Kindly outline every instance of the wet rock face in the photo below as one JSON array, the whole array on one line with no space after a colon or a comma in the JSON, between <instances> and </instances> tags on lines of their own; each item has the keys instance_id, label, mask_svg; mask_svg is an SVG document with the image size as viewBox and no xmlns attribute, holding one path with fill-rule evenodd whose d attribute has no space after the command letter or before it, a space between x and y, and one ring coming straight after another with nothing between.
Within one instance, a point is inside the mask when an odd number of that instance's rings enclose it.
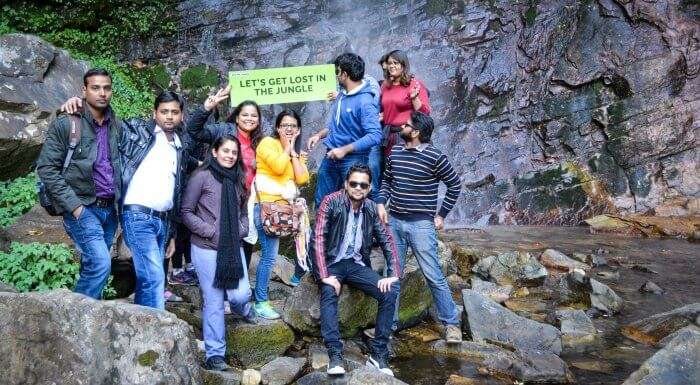
<instances>
[{"instance_id":1,"label":"wet rock face","mask_svg":"<svg viewBox=\"0 0 700 385\"><path fill-rule=\"evenodd\" d=\"M130 304L94 300L62 289L44 293L30 293L26 294L0 293L0 333L4 342L0 345L0 378L8 384L25 384L27 378L33 378L34 383L59 383L68 385L93 384L161 383L174 384L199 384L200 373L195 352L195 344L188 325L171 314Z\"/></svg>"},{"instance_id":2,"label":"wet rock face","mask_svg":"<svg viewBox=\"0 0 700 385\"><path fill-rule=\"evenodd\" d=\"M68 97L81 94L82 76L88 68L87 63L70 58L66 52L57 48L35 36L18 34L7 34L0 36L0 158L13 160L0 164L0 180L8 179L23 175L30 171L43 143L45 132L53 113Z\"/></svg>"},{"instance_id":3,"label":"wet rock face","mask_svg":"<svg viewBox=\"0 0 700 385\"><path fill-rule=\"evenodd\" d=\"M698 49L697 4L683 0L633 1L605 0L584 2L572 0L527 2L497 1L356 2L344 1L265 2L253 5L239 0L180 1L180 31L174 39L130 43L125 59L157 59L184 69L204 64L219 71L326 63L345 50L357 51L366 60L368 73L381 79L381 68L376 64L381 55L396 48L408 51L413 70L429 89L436 126L432 141L447 153L466 185L456 209L448 220L471 223L487 214L501 224L576 224L593 214L655 211L659 215L684 214L698 211L697 136L699 117ZM322 127L329 112L327 104L319 102L289 106L301 110L305 127ZM266 127L270 127L275 108L265 108ZM318 148L312 155L318 162L324 151ZM316 129L306 129L305 138Z\"/></svg>"}]
</instances>

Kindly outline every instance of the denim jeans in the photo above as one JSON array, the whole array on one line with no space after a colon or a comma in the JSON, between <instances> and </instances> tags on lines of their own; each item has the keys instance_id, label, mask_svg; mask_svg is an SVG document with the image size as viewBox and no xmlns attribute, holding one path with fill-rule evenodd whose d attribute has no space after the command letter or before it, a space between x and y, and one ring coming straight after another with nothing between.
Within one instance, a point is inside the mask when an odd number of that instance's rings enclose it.
<instances>
[{"instance_id":1,"label":"denim jeans","mask_svg":"<svg viewBox=\"0 0 700 385\"><path fill-rule=\"evenodd\" d=\"M207 359L214 356L225 356L226 348L224 306L224 291L233 312L242 316L247 316L252 307L249 302L251 294L243 249L240 251L244 275L239 281L236 289L223 290L212 286L216 272L217 251L198 247L192 243L191 248L191 254L199 282L203 297L202 319L203 323L203 336Z\"/></svg>"},{"instance_id":2,"label":"denim jeans","mask_svg":"<svg viewBox=\"0 0 700 385\"><path fill-rule=\"evenodd\" d=\"M79 278L76 284L74 291L96 299L101 299L103 289L106 284L110 274L111 264L110 250L118 222L116 209L114 207L108 208L102 208L94 205L85 206L77 221L70 212L63 215L64 228L73 241L80 253L81 261Z\"/></svg>"},{"instance_id":3,"label":"denim jeans","mask_svg":"<svg viewBox=\"0 0 700 385\"><path fill-rule=\"evenodd\" d=\"M352 153L339 160L335 160L325 157L320 164L317 175L317 183L315 195L315 208L318 209L322 200L325 196L342 188L348 171L354 164L358 163L368 165L368 154L354 154Z\"/></svg>"},{"instance_id":4,"label":"denim jeans","mask_svg":"<svg viewBox=\"0 0 700 385\"><path fill-rule=\"evenodd\" d=\"M168 222L152 215L137 211L126 211L121 214L123 232L125 241L132 253L132 257L136 274L136 282L134 303L158 309L164 309L164 295L165 275L163 266L168 232Z\"/></svg>"},{"instance_id":5,"label":"denim jeans","mask_svg":"<svg viewBox=\"0 0 700 385\"><path fill-rule=\"evenodd\" d=\"M460 325L459 313L453 299L445 277L440 267L437 251L437 235L433 221L429 220L407 221L391 217L390 225L399 256L399 260L403 270L405 263L405 256L409 245L413 252L426 280L436 306L439 320L445 324ZM398 326L398 316L399 300L397 300L394 315L394 327ZM387 265L388 277L392 272L391 265Z\"/></svg>"},{"instance_id":6,"label":"denim jeans","mask_svg":"<svg viewBox=\"0 0 700 385\"><path fill-rule=\"evenodd\" d=\"M256 203L254 206L254 223L256 227L261 247L260 259L256 271L255 298L255 302L264 302L268 300L268 286L271 275L279 249L279 238L265 234L262 223L260 204Z\"/></svg>"},{"instance_id":7,"label":"denim jeans","mask_svg":"<svg viewBox=\"0 0 700 385\"><path fill-rule=\"evenodd\" d=\"M384 155L381 146L374 146L370 151L368 157L368 165L371 171L372 175L372 189L367 197L376 202L378 201L380 191L383 171Z\"/></svg>"},{"instance_id":8,"label":"denim jeans","mask_svg":"<svg viewBox=\"0 0 700 385\"><path fill-rule=\"evenodd\" d=\"M382 277L367 266L362 266L349 259L345 259L328 266L329 275L333 275L341 282L361 290L378 301L378 309L375 328L375 338L370 341L369 345L371 352L382 357L386 357L388 352L387 345L391 332L392 316L398 295L398 285L394 283L390 291L385 293L380 292L377 283ZM332 286L319 282L320 298L320 323L322 336L329 352L342 352L343 347L339 330L338 313L338 296Z\"/></svg>"}]
</instances>

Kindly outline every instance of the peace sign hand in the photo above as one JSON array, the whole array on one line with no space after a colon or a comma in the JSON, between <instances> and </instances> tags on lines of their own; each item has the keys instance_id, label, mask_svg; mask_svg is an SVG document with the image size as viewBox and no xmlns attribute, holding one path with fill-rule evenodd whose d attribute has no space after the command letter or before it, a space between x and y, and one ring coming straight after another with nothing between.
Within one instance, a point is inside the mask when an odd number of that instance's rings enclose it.
<instances>
[{"instance_id":1,"label":"peace sign hand","mask_svg":"<svg viewBox=\"0 0 700 385\"><path fill-rule=\"evenodd\" d=\"M221 89L214 95L207 98L204 103L204 107L206 111L211 111L215 107L222 101L228 98L230 93L230 87L228 84L226 87Z\"/></svg>"}]
</instances>

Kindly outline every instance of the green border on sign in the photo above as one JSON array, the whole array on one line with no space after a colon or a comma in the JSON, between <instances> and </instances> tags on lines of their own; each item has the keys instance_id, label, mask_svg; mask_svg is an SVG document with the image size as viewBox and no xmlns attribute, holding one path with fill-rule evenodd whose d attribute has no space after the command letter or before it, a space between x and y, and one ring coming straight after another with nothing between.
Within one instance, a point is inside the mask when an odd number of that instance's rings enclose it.
<instances>
[{"instance_id":1,"label":"green border on sign","mask_svg":"<svg viewBox=\"0 0 700 385\"><path fill-rule=\"evenodd\" d=\"M335 66L331 64L260 69L229 72L229 84L231 88L230 99L231 105L235 106L245 100L252 100L261 105L290 103L320 100L326 100L328 93L336 90L337 84L335 73Z\"/></svg>"}]
</instances>

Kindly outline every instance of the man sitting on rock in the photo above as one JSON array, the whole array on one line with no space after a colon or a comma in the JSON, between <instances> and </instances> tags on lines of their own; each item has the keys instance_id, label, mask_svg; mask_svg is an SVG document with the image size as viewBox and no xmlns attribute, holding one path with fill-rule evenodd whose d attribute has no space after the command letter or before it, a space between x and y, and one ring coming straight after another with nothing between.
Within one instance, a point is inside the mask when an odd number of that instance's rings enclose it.
<instances>
[{"instance_id":1,"label":"man sitting on rock","mask_svg":"<svg viewBox=\"0 0 700 385\"><path fill-rule=\"evenodd\" d=\"M460 192L460 180L446 156L429 142L435 125L432 118L420 112L414 111L409 121L402 126L400 134L406 144L394 146L386 164L379 201L377 207L382 223L389 223L398 249L402 268L407 249L410 246L429 286L438 312L438 317L445 327L445 340L450 343L461 342L460 316L443 273L440 267L437 250L437 231L443 227L443 220L455 204ZM441 181L447 185L447 191L437 215L438 187ZM398 300L394 320L394 327L398 325ZM388 201L391 218L389 221L385 205ZM388 265L388 275L391 275L391 265Z\"/></svg>"},{"instance_id":2,"label":"man sitting on rock","mask_svg":"<svg viewBox=\"0 0 700 385\"><path fill-rule=\"evenodd\" d=\"M320 311L321 331L329 356L328 374L335 375L345 374L338 320L338 300L342 283L346 283L361 290L376 299L379 306L376 321L376 333L370 344L370 353L367 364L393 377L393 373L387 364L388 351L387 345L391 331L392 318L398 293L396 284L401 274L397 251L390 233L383 223L379 220L376 204L367 198L371 185L372 177L370 169L364 165L358 164L350 167L344 182L344 189L330 194L324 197L317 212L311 253L315 257L314 274L320 282ZM384 279L371 269L370 258L373 236L377 239L389 264L393 266L393 276Z\"/></svg>"},{"instance_id":3,"label":"man sitting on rock","mask_svg":"<svg viewBox=\"0 0 700 385\"><path fill-rule=\"evenodd\" d=\"M110 273L111 261L109 250L118 224L116 204L122 192L120 186L121 165L118 153L118 144L121 134L121 123L113 113L109 103L112 95L112 80L110 74L103 69L90 69L84 76L83 96L86 107L79 115L79 122L76 126L77 142L71 143L71 119L65 114L59 115L48 128L45 142L37 162L37 173L57 211L63 215L65 229L74 242L81 255L80 275L74 291L99 300ZM64 165L70 147L74 147L70 162Z\"/></svg>"}]
</instances>

